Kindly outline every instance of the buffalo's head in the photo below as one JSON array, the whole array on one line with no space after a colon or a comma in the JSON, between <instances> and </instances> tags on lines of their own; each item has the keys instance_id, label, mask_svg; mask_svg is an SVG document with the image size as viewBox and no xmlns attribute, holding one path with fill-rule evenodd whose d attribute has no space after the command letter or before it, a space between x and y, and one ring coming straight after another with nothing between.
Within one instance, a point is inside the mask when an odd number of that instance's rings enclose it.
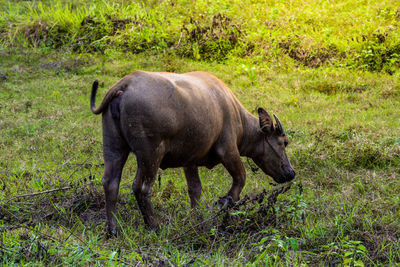
<instances>
[{"instance_id":1,"label":"buffalo's head","mask_svg":"<svg viewBox=\"0 0 400 267\"><path fill-rule=\"evenodd\" d=\"M288 140L283 127L278 117L274 114L276 124L274 124L272 119L264 109L260 108L258 109L260 130L252 158L255 163L263 170L263 172L272 177L277 183L283 183L292 180L295 176L295 172L286 154L285 149L288 144Z\"/></svg>"}]
</instances>

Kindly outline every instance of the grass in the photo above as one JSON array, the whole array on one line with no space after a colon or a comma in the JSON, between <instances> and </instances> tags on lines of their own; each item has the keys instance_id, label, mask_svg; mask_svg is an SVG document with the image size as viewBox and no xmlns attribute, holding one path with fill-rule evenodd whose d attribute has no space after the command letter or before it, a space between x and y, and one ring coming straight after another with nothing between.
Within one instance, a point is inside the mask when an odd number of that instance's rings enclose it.
<instances>
[{"instance_id":1,"label":"grass","mask_svg":"<svg viewBox=\"0 0 400 267\"><path fill-rule=\"evenodd\" d=\"M181 1L148 1L140 3L94 1L83 4L79 1L61 1L53 5L48 1L16 2L12 5L1 0L0 36L1 42L0 58L0 243L1 263L5 265L134 265L265 265L272 266L291 265L394 266L400 263L400 191L400 141L399 137L400 79L396 61L389 64L385 57L396 58L388 52L398 43L398 22L395 3L382 1L378 3L301 1L286 4L254 1L247 5L233 1L197 1L193 6ZM227 213L219 211L213 203L229 189L231 178L221 165L212 170L200 169L203 186L202 203L198 210L191 211L182 169L162 170L160 184L156 183L152 198L162 229L157 233L147 230L130 190L136 168L135 159L131 156L124 170L121 184L118 217L121 236L108 239L103 230L105 219L101 177L103 171L101 141L101 119L89 111L89 95L92 82L97 79L101 82L100 95L122 77L135 69L182 72L197 70L207 71L222 79L232 90L246 108L255 114L259 106L279 116L290 138L288 153L297 173L295 184L269 204L266 195L262 203L247 202ZM247 180L242 196L259 196L263 189L270 190L272 179L260 173L252 173L246 162ZM367 65L360 57L364 48L371 42L379 48ZM378 42L378 30L386 34L384 42ZM336 53L325 56L334 44ZM36 195L30 194L54 189L58 190ZM170 26L159 26L158 19ZM180 39L183 24L187 29ZM114 32L113 22L120 27Z\"/></svg>"},{"instance_id":2,"label":"grass","mask_svg":"<svg viewBox=\"0 0 400 267\"><path fill-rule=\"evenodd\" d=\"M292 66L301 65L316 67L328 64L355 69L386 72L392 74L397 71L400 63L400 36L397 30L400 19L399 10L396 1L348 1L330 2L313 0L284 2L270 1L253 1L249 4L234 0L214 1L202 0L191 4L184 0L132 2L120 0L116 1L45 1L19 2L12 5L7 1L3 0L0 4L2 15L0 19L0 43L4 46L38 47L45 49L62 47L77 52L100 51L104 53L111 49L127 52L138 53L149 50L158 52L172 49L182 56L205 60L222 61L230 58L247 57L256 62L268 61L276 65Z\"/></svg>"},{"instance_id":3,"label":"grass","mask_svg":"<svg viewBox=\"0 0 400 267\"><path fill-rule=\"evenodd\" d=\"M126 264L135 262L185 264L243 264L247 263L336 264L360 260L367 264L393 264L399 261L399 201L397 192L399 187L399 141L395 130L399 128L397 111L399 103L386 95L398 81L385 74L326 69L299 69L295 72L278 72L256 66L255 79L241 65L209 63L177 58L166 55L115 55L107 59L94 55L76 56L57 53L44 55L36 50L29 50L29 55L22 51L3 54L2 71L8 75L8 81L2 82L1 129L2 207L2 243L4 263L21 262L63 263L78 264L83 263L102 264L110 262ZM174 69L179 72L199 69L211 72L225 80L246 107L253 112L258 105L278 114L286 127L292 141L288 150L304 190L301 195L295 186L276 201L276 223L260 225L251 231L241 228L243 218L250 219L257 207L248 207L236 213L238 224L231 222L237 231L221 231L221 216L213 218L218 212L213 204L218 196L226 193L230 183L229 174L221 167L211 170L201 170L204 191L200 210L191 214L183 173L179 169L162 171L161 186L154 186L153 203L163 225L160 233L153 233L145 228L130 192L130 188L136 167L132 156L124 171L120 195L119 215L121 236L115 239L107 239L104 234L104 203L101 186L102 163L101 140L101 120L90 113L88 106L90 86L95 78L104 83L103 92L122 76L137 68L151 70ZM263 188L270 189L270 179L260 173L254 174L248 169L248 179L243 195L260 193ZM68 185L73 189L32 197L7 200L15 195L63 187ZM212 219L200 228L190 228L208 217ZM346 85L328 93L322 92L340 83ZM189 235L173 240L189 231ZM59 67L48 69L50 63ZM364 90L349 90L361 86ZM322 85L321 77L326 77Z\"/></svg>"}]
</instances>

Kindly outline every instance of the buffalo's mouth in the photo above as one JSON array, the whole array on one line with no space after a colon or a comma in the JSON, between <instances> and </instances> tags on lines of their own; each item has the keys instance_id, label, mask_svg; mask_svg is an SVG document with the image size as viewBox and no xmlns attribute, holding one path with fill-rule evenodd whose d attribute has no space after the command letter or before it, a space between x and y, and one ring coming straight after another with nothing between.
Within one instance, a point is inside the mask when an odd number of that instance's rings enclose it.
<instances>
[{"instance_id":1,"label":"buffalo's mouth","mask_svg":"<svg viewBox=\"0 0 400 267\"><path fill-rule=\"evenodd\" d=\"M278 183L283 183L288 182L294 179L296 174L294 170L292 169L289 170L285 172L284 173L284 174L277 177L273 177L274 180Z\"/></svg>"},{"instance_id":2,"label":"buffalo's mouth","mask_svg":"<svg viewBox=\"0 0 400 267\"><path fill-rule=\"evenodd\" d=\"M272 177L274 181L281 184L282 183L288 182L294 179L296 174L292 167L286 167L286 168L282 166L281 169L272 171L267 168L256 159L253 159L253 160L260 169L266 174Z\"/></svg>"},{"instance_id":3,"label":"buffalo's mouth","mask_svg":"<svg viewBox=\"0 0 400 267\"><path fill-rule=\"evenodd\" d=\"M287 181L290 181L294 179L296 174L294 170L292 169L290 169L286 174L285 172L285 177Z\"/></svg>"}]
</instances>

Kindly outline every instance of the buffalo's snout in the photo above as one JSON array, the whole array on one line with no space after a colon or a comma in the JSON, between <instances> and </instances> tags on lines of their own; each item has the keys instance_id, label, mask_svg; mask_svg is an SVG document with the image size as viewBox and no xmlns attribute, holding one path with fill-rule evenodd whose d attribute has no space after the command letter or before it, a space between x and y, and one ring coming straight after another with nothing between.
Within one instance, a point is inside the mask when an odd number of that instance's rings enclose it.
<instances>
[{"instance_id":1,"label":"buffalo's snout","mask_svg":"<svg viewBox=\"0 0 400 267\"><path fill-rule=\"evenodd\" d=\"M274 180L279 183L283 183L288 182L294 179L296 174L293 168L285 168L287 169L283 169L279 178Z\"/></svg>"},{"instance_id":2,"label":"buffalo's snout","mask_svg":"<svg viewBox=\"0 0 400 267\"><path fill-rule=\"evenodd\" d=\"M288 181L290 181L294 179L296 174L294 170L293 169L289 169L289 170L285 172L284 177L285 175L285 180Z\"/></svg>"}]
</instances>

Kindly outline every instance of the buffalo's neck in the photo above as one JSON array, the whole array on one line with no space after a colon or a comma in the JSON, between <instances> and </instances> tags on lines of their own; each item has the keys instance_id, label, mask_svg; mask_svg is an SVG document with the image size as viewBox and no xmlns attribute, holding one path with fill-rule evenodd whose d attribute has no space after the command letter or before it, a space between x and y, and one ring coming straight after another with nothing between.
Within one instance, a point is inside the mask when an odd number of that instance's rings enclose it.
<instances>
[{"instance_id":1,"label":"buffalo's neck","mask_svg":"<svg viewBox=\"0 0 400 267\"><path fill-rule=\"evenodd\" d=\"M259 122L258 118L253 115L243 108L241 111L241 117L243 128L243 132L241 140L240 140L238 145L239 151L241 156L251 157L252 159L255 148L256 145L261 133L260 132Z\"/></svg>"}]
</instances>

